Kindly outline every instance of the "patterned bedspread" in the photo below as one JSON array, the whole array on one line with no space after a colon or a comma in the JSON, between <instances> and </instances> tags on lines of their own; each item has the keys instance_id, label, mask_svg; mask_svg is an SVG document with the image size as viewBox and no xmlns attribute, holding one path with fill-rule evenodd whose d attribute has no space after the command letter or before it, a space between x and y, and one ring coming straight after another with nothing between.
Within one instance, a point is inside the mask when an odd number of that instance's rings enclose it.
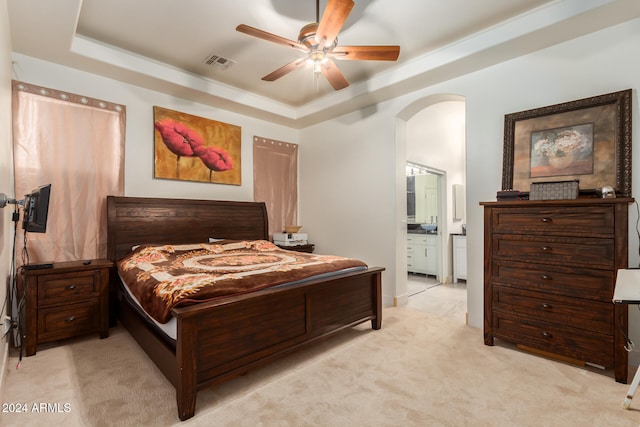
<instances>
[{"instance_id":1,"label":"patterned bedspread","mask_svg":"<svg viewBox=\"0 0 640 427\"><path fill-rule=\"evenodd\" d=\"M320 255L284 250L267 241L236 241L226 240L213 243L182 245L143 246L137 248L117 263L119 274L146 312L160 323L166 323L171 317L171 309L230 295L246 293L269 287L304 279L320 274L356 267L367 267L362 261L335 256Z\"/></svg>"}]
</instances>

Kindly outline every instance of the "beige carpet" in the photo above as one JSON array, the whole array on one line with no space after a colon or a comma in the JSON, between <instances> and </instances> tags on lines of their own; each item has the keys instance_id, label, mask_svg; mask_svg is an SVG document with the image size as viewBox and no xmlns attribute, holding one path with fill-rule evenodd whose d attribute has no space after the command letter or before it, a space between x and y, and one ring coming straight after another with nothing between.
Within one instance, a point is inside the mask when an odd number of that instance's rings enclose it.
<instances>
[{"instance_id":1,"label":"beige carpet","mask_svg":"<svg viewBox=\"0 0 640 427\"><path fill-rule=\"evenodd\" d=\"M195 417L182 424L177 417L174 389L121 327L113 329L108 340L89 337L40 348L35 356L24 359L20 369L15 371L16 357L10 357L2 399L3 404L24 403L28 413L1 413L0 423L5 426L169 426L388 426L639 426L640 419L640 394L630 410L624 410L621 405L629 386L616 383L609 373L595 372L523 353L503 345L483 346L481 331L446 319L405 308L390 308L384 310L383 329L375 332L363 325L252 373L199 393ZM47 412L34 412L33 408L46 409L40 403L50 404Z\"/></svg>"}]
</instances>

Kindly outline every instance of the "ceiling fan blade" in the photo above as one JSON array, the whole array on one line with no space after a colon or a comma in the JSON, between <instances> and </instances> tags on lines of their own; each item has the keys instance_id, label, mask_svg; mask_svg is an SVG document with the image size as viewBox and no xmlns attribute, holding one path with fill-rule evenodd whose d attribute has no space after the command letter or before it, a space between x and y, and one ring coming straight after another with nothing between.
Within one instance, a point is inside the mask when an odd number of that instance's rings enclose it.
<instances>
[{"instance_id":1,"label":"ceiling fan blade","mask_svg":"<svg viewBox=\"0 0 640 427\"><path fill-rule=\"evenodd\" d=\"M321 68L322 73L336 91L344 88L350 85L333 61L330 60L323 64Z\"/></svg>"},{"instance_id":2,"label":"ceiling fan blade","mask_svg":"<svg viewBox=\"0 0 640 427\"><path fill-rule=\"evenodd\" d=\"M332 50L328 55L334 59L343 60L370 60L393 61L397 60L400 50L400 46L338 46Z\"/></svg>"},{"instance_id":3,"label":"ceiling fan blade","mask_svg":"<svg viewBox=\"0 0 640 427\"><path fill-rule=\"evenodd\" d=\"M293 71L297 68L305 64L307 58L300 58L296 60L289 63L267 75L261 78L262 80L269 81L274 81Z\"/></svg>"},{"instance_id":4,"label":"ceiling fan blade","mask_svg":"<svg viewBox=\"0 0 640 427\"><path fill-rule=\"evenodd\" d=\"M329 0L319 23L315 38L320 48L332 46L338 34L342 28L354 4L353 0Z\"/></svg>"},{"instance_id":5,"label":"ceiling fan blade","mask_svg":"<svg viewBox=\"0 0 640 427\"><path fill-rule=\"evenodd\" d=\"M278 44L290 47L301 51L307 53L309 52L309 48L301 43L279 36L273 34L250 26L243 24L241 24L236 27L237 31L268 41Z\"/></svg>"}]
</instances>

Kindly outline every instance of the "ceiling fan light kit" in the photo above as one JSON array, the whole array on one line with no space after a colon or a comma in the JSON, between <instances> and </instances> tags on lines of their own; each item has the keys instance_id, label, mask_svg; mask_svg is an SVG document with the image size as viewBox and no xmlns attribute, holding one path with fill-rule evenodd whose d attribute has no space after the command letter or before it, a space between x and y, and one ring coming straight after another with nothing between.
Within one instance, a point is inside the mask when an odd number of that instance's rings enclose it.
<instances>
[{"instance_id":1,"label":"ceiling fan light kit","mask_svg":"<svg viewBox=\"0 0 640 427\"><path fill-rule=\"evenodd\" d=\"M236 26L237 31L268 41L286 46L303 52L306 56L293 61L266 75L261 79L267 81L274 81L298 68L306 63L312 64L314 75L323 74L334 89L339 90L350 85L332 59L343 60L371 60L394 61L398 59L400 46L339 46L337 37L354 5L353 0L329 0L323 14L322 19L318 20L319 16L319 0L316 0L316 22L305 25L300 30L297 42L244 24Z\"/></svg>"}]
</instances>

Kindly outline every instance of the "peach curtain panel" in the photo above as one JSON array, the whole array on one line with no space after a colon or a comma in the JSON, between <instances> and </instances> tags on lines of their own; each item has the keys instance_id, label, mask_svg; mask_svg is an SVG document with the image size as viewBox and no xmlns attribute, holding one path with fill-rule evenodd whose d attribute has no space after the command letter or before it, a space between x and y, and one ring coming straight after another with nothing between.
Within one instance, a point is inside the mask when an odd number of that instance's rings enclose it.
<instances>
[{"instance_id":1,"label":"peach curtain panel","mask_svg":"<svg viewBox=\"0 0 640 427\"><path fill-rule=\"evenodd\" d=\"M298 145L290 143L254 136L253 155L254 187L254 200L258 202L265 202L267 208L269 223L269 234L271 238L274 233L282 233L284 225L297 225L297 161Z\"/></svg>"},{"instance_id":2,"label":"peach curtain panel","mask_svg":"<svg viewBox=\"0 0 640 427\"><path fill-rule=\"evenodd\" d=\"M52 184L46 233L27 233L26 240L19 225L18 242L26 242L27 251L23 251L18 264L101 258L106 257L107 232L106 227L106 195L123 195L124 186L123 169L126 114L125 106L19 82L14 80L12 92L15 194L18 200L41 185Z\"/></svg>"}]
</instances>

